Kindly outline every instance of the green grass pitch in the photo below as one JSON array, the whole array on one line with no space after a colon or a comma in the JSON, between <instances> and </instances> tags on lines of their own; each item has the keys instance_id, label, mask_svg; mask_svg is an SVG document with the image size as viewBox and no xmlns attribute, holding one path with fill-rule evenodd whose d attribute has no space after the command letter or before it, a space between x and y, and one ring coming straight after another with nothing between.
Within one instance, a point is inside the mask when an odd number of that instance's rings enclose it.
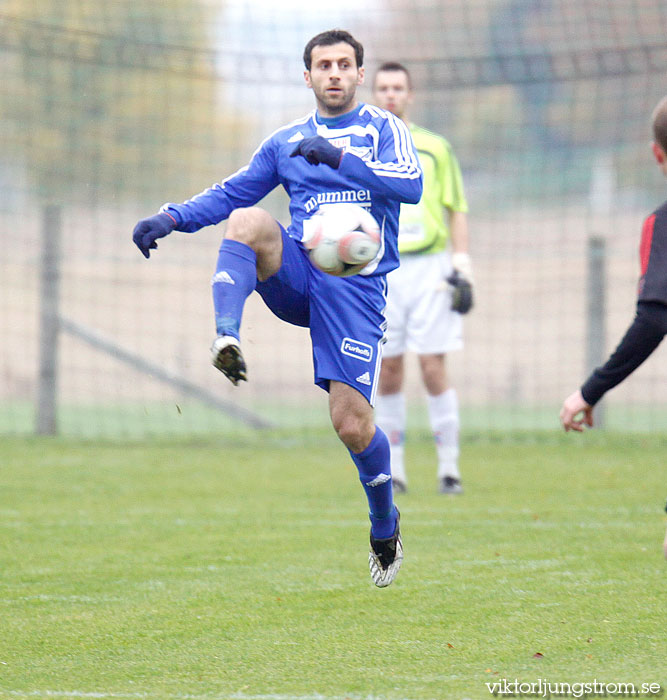
<instances>
[{"instance_id":1,"label":"green grass pitch","mask_svg":"<svg viewBox=\"0 0 667 700\"><path fill-rule=\"evenodd\" d=\"M408 445L410 492L400 497L405 549L404 567L393 585L380 591L371 584L367 567L368 524L364 496L346 451L331 436L286 440L274 435L235 443L208 441L105 443L55 439L4 439L0 448L0 698L114 698L278 700L408 699L459 700L492 697L486 683L514 681L659 683L667 689L666 564L660 551L665 527L665 438L623 438L592 433L581 436L547 435L538 440L464 441L461 464L466 492L461 497L437 494L431 443L415 435Z\"/></svg>"}]
</instances>

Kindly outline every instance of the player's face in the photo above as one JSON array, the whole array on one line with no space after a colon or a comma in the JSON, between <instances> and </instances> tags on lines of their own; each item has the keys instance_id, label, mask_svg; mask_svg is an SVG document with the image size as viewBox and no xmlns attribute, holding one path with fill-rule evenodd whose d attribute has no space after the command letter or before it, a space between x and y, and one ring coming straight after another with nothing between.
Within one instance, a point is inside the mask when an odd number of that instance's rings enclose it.
<instances>
[{"instance_id":1,"label":"player's face","mask_svg":"<svg viewBox=\"0 0 667 700\"><path fill-rule=\"evenodd\" d=\"M364 69L357 66L353 47L344 42L329 46L315 46L311 53L311 69L304 73L306 83L313 91L316 98L318 110L322 116L330 117L349 112L357 106L356 89L363 81Z\"/></svg>"},{"instance_id":2,"label":"player's face","mask_svg":"<svg viewBox=\"0 0 667 700\"><path fill-rule=\"evenodd\" d=\"M373 97L376 105L391 112L402 119L406 116L408 107L412 102L412 93L409 86L408 77L404 71L381 71L377 74L373 88Z\"/></svg>"}]
</instances>

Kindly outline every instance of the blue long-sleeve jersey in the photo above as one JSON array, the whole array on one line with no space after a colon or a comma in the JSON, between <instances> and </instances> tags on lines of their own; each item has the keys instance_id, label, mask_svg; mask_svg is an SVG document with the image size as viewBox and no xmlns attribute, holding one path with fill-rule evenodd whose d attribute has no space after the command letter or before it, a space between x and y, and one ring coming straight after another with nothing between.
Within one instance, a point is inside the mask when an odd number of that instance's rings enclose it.
<instances>
[{"instance_id":1,"label":"blue long-sleeve jersey","mask_svg":"<svg viewBox=\"0 0 667 700\"><path fill-rule=\"evenodd\" d=\"M177 230L191 232L226 219L234 209L254 205L278 185L282 185L290 197L291 222L287 230L291 237L301 241L303 234L303 222L317 211L320 205L332 203L354 203L366 207L379 223L383 232L383 244L377 264L364 271L373 274L385 274L398 266L397 236L400 202L418 203L422 192L422 173L408 128L402 121L389 112L367 104L362 104L350 112L335 118L322 118L316 111L279 129L265 139L253 155L249 164L221 182L181 204L166 203L160 211L168 211L178 223ZM290 157L299 140L319 134L344 151L339 168L334 170L325 164L311 165L302 157Z\"/></svg>"}]
</instances>

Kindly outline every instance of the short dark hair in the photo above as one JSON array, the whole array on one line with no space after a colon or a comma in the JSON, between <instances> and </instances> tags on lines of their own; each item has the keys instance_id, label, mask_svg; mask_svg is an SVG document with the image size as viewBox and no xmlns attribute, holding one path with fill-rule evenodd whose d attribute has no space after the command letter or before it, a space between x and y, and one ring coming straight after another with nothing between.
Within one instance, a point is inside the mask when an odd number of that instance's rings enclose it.
<instances>
[{"instance_id":1,"label":"short dark hair","mask_svg":"<svg viewBox=\"0 0 667 700\"><path fill-rule=\"evenodd\" d=\"M409 89L412 89L412 80L411 75L408 69L402 64L398 62L394 61L386 61L379 66L375 74L375 79L380 72L402 72L406 75ZM374 78L373 84L375 84L375 80Z\"/></svg>"},{"instance_id":2,"label":"short dark hair","mask_svg":"<svg viewBox=\"0 0 667 700\"><path fill-rule=\"evenodd\" d=\"M654 138L660 147L667 153L667 96L661 99L655 108L652 115L652 126Z\"/></svg>"},{"instance_id":3,"label":"short dark hair","mask_svg":"<svg viewBox=\"0 0 667 700\"><path fill-rule=\"evenodd\" d=\"M321 33L312 38L307 44L304 50L303 58L305 66L307 70L311 70L312 61L311 57L313 48L317 46L329 46L340 43L348 43L354 50L357 69L363 65L364 50L362 44L355 39L349 32L339 29L332 29Z\"/></svg>"}]
</instances>

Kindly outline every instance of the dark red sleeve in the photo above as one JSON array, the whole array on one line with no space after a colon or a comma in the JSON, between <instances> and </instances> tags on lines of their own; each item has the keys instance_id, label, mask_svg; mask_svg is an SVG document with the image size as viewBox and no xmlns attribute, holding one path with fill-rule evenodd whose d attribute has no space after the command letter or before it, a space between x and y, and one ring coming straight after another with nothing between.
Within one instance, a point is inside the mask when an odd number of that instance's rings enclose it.
<instances>
[{"instance_id":1,"label":"dark red sleeve","mask_svg":"<svg viewBox=\"0 0 667 700\"><path fill-rule=\"evenodd\" d=\"M656 214L651 214L644 222L642 230L640 246L640 262L641 276L644 277L646 273L648 266L653 238Z\"/></svg>"},{"instance_id":2,"label":"dark red sleeve","mask_svg":"<svg viewBox=\"0 0 667 700\"><path fill-rule=\"evenodd\" d=\"M643 225L640 246L640 264L641 274L638 286L638 301L660 302L667 305L667 202L646 219Z\"/></svg>"}]
</instances>

